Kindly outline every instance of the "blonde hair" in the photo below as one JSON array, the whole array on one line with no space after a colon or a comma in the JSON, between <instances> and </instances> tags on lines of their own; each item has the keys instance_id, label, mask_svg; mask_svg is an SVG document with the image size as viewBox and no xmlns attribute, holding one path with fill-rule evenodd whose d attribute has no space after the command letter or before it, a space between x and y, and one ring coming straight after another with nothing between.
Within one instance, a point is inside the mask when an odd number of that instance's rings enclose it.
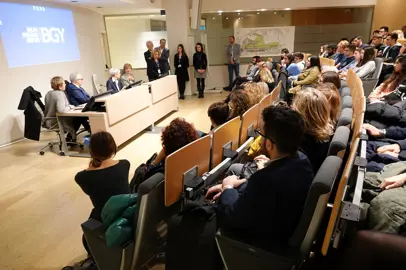
<instances>
[{"instance_id":1,"label":"blonde hair","mask_svg":"<svg viewBox=\"0 0 406 270\"><path fill-rule=\"evenodd\" d=\"M326 97L329 103L330 107L330 120L334 126L337 122L339 117L341 104L341 98L339 94L339 92L337 88L333 83L327 82L328 83L323 83L319 85L318 85L317 89L323 93Z\"/></svg>"},{"instance_id":2,"label":"blonde hair","mask_svg":"<svg viewBox=\"0 0 406 270\"><path fill-rule=\"evenodd\" d=\"M257 83L253 82L243 83L244 90L247 94L249 97L251 103L250 105L252 106L259 103L262 99L264 97L264 93L262 89Z\"/></svg>"},{"instance_id":3,"label":"blonde hair","mask_svg":"<svg viewBox=\"0 0 406 270\"><path fill-rule=\"evenodd\" d=\"M269 92L270 91L269 88L268 84L264 82L258 82L257 84L262 90L264 95L267 95Z\"/></svg>"},{"instance_id":4,"label":"blonde hair","mask_svg":"<svg viewBox=\"0 0 406 270\"><path fill-rule=\"evenodd\" d=\"M158 57L162 56L161 55L160 50L158 49L154 49L153 52L152 59L156 52L157 54L158 52Z\"/></svg>"},{"instance_id":5,"label":"blonde hair","mask_svg":"<svg viewBox=\"0 0 406 270\"><path fill-rule=\"evenodd\" d=\"M127 63L125 65L124 63L123 70L124 73L126 69L129 68L132 70L133 69L131 64Z\"/></svg>"},{"instance_id":6,"label":"blonde hair","mask_svg":"<svg viewBox=\"0 0 406 270\"><path fill-rule=\"evenodd\" d=\"M63 86L64 82L64 79L63 78L59 76L56 76L52 78L50 82L51 86L52 89L55 90L59 90L60 86Z\"/></svg>"},{"instance_id":7,"label":"blonde hair","mask_svg":"<svg viewBox=\"0 0 406 270\"><path fill-rule=\"evenodd\" d=\"M333 127L330 122L330 107L328 101L326 97L323 93L316 89L312 88L306 88L306 90L301 91L296 94L294 101L293 106L302 116L305 121L305 133L314 136L316 140L321 141L329 140L331 135L333 134Z\"/></svg>"},{"instance_id":8,"label":"blonde hair","mask_svg":"<svg viewBox=\"0 0 406 270\"><path fill-rule=\"evenodd\" d=\"M262 82L268 83L272 83L274 81L273 77L271 73L268 69L267 69L264 68L259 71L259 75L261 79Z\"/></svg>"}]
</instances>

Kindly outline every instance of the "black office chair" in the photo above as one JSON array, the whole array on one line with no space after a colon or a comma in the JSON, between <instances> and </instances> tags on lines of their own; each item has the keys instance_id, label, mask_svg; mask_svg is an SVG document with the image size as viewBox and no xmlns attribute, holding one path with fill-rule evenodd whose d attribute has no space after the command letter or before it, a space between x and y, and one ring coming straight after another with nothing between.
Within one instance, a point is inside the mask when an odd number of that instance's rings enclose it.
<instances>
[{"instance_id":1,"label":"black office chair","mask_svg":"<svg viewBox=\"0 0 406 270\"><path fill-rule=\"evenodd\" d=\"M82 229L88 244L99 270L113 270L148 269L153 264L159 253L163 252L163 248L166 237L166 221L174 214L180 211L180 203L175 204L170 207L166 207L164 203L164 175L159 172L145 181L139 186L138 193L138 211L134 217L134 238L123 247L119 248L107 248L105 240L105 229L102 223L91 218L82 224Z\"/></svg>"},{"instance_id":2,"label":"black office chair","mask_svg":"<svg viewBox=\"0 0 406 270\"><path fill-rule=\"evenodd\" d=\"M290 248L286 251L288 255L280 255L265 251L230 238L226 236L220 231L215 238L226 269L231 270L244 270L248 269L263 270L290 270L300 268L304 262L308 259L309 254L325 212L331 191L342 163L341 159L335 156L328 156L319 170L311 185L301 219L295 231L289 241Z\"/></svg>"}]
</instances>

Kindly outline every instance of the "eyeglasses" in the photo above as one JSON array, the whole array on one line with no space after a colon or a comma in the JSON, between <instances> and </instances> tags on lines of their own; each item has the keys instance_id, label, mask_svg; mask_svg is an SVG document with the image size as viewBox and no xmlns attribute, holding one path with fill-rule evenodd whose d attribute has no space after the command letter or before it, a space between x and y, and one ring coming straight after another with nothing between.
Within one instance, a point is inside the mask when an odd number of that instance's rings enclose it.
<instances>
[{"instance_id":1,"label":"eyeglasses","mask_svg":"<svg viewBox=\"0 0 406 270\"><path fill-rule=\"evenodd\" d=\"M256 129L255 132L256 134L264 138L269 140L273 143L274 143L276 142L272 139L266 136L262 133L260 129Z\"/></svg>"}]
</instances>

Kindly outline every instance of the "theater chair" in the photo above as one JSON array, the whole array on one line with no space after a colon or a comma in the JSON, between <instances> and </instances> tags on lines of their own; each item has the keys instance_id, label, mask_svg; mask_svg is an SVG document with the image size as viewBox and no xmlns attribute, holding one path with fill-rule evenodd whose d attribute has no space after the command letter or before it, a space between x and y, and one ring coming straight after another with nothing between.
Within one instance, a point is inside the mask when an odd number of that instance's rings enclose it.
<instances>
[{"instance_id":1,"label":"theater chair","mask_svg":"<svg viewBox=\"0 0 406 270\"><path fill-rule=\"evenodd\" d=\"M338 120L337 123L337 128L341 126L350 126L352 122L353 114L353 109L351 108L345 108L343 109L342 109Z\"/></svg>"},{"instance_id":2,"label":"theater chair","mask_svg":"<svg viewBox=\"0 0 406 270\"><path fill-rule=\"evenodd\" d=\"M344 126L339 126L336 130L330 144L328 151L328 156L337 156L343 159L344 157L345 152L347 148L348 142L350 135L350 130L349 128Z\"/></svg>"},{"instance_id":3,"label":"theater chair","mask_svg":"<svg viewBox=\"0 0 406 270\"><path fill-rule=\"evenodd\" d=\"M353 98L350 96L344 96L343 98L342 96L341 103L341 110L345 109L346 108L352 108L353 106Z\"/></svg>"},{"instance_id":4,"label":"theater chair","mask_svg":"<svg viewBox=\"0 0 406 270\"><path fill-rule=\"evenodd\" d=\"M346 96L351 96L351 89L347 86L343 86L340 91L341 95L342 98Z\"/></svg>"},{"instance_id":5,"label":"theater chair","mask_svg":"<svg viewBox=\"0 0 406 270\"><path fill-rule=\"evenodd\" d=\"M94 219L90 219L82 224L82 229L99 270L117 270L148 269L150 264L152 264L157 255L162 252L166 234L166 225L165 221L172 215L180 210L179 203L167 208L164 203L164 175L160 173L154 175L145 181L139 186L138 211L134 218L134 238L121 248L107 248L105 241L105 230L102 223Z\"/></svg>"},{"instance_id":6,"label":"theater chair","mask_svg":"<svg viewBox=\"0 0 406 270\"><path fill-rule=\"evenodd\" d=\"M295 231L289 241L290 249L285 251L288 255L282 256L251 246L228 237L220 230L215 238L226 269L231 270L244 270L248 269L263 270L285 270L298 269L309 258L310 250L318 232L318 230L324 215L332 188L342 163L341 159L335 156L328 156L322 165L313 181L309 191L302 215L301 219Z\"/></svg>"}]
</instances>

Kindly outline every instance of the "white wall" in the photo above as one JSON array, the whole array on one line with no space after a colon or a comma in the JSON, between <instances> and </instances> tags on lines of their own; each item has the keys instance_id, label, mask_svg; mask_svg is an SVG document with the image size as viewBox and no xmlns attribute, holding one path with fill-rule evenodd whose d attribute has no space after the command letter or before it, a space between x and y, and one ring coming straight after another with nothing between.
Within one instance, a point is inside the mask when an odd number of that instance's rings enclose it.
<instances>
[{"instance_id":1,"label":"white wall","mask_svg":"<svg viewBox=\"0 0 406 270\"><path fill-rule=\"evenodd\" d=\"M277 1L263 0L256 0L252 1L242 0L225 1L213 0L204 0L202 4L202 12L212 12L220 10L225 11L245 10L268 9L283 9L287 8L296 9L319 8L322 7L340 7L363 6L372 6L376 4L376 0L309 0L304 1L292 0Z\"/></svg>"},{"instance_id":2,"label":"white wall","mask_svg":"<svg viewBox=\"0 0 406 270\"><path fill-rule=\"evenodd\" d=\"M163 31L161 32L151 32L150 19L141 18L137 18L133 16L122 16L120 17L106 17L106 29L107 33L112 66L116 68L122 68L125 63L130 63L135 68L146 68L146 65L143 53L147 50L146 45L146 41L150 40L154 43L154 47L159 47L159 39L163 38L167 39L167 33Z\"/></svg>"},{"instance_id":3,"label":"white wall","mask_svg":"<svg viewBox=\"0 0 406 270\"><path fill-rule=\"evenodd\" d=\"M23 89L30 85L42 93L44 97L47 92L51 89L49 81L54 76L62 76L67 80L70 73L77 71L81 73L84 77L84 88L91 94L93 93L91 81L91 75L96 73L99 79L105 78L105 64L103 58L101 43L101 33L104 29L103 18L101 14L86 9L76 8L70 8L60 5L53 5L48 2L27 2L19 1L22 3L33 4L61 8L71 9L73 12L78 44L80 52L80 61L57 63L15 68L8 68L3 46L0 38L0 79L1 83L0 92L0 146L16 140L23 138L24 128L24 116L23 111L18 111L17 109Z\"/></svg>"}]
</instances>

